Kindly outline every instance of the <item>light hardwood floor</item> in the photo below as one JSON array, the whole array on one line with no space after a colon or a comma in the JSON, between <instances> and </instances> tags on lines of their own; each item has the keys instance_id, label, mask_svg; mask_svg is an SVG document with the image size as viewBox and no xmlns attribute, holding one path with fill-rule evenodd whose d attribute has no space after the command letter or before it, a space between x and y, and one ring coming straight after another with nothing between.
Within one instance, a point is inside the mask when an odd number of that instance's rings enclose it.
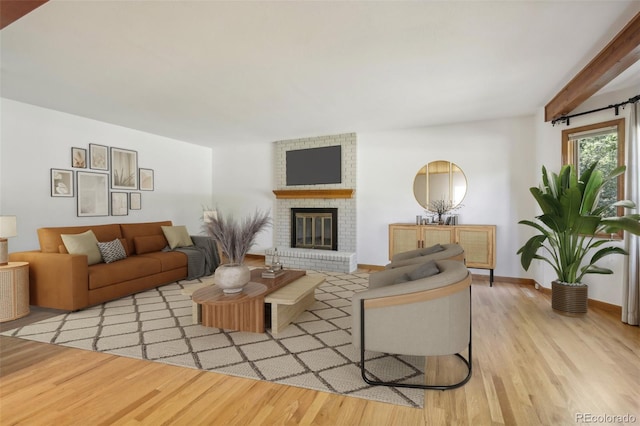
<instances>
[{"instance_id":1,"label":"light hardwood floor","mask_svg":"<svg viewBox=\"0 0 640 426\"><path fill-rule=\"evenodd\" d=\"M487 282L476 279L473 284L473 377L467 385L454 391L426 391L424 409L415 409L230 376L6 337L0 337L0 424L148 425L227 425L298 425L451 425L566 425L577 424L577 415L631 415L640 425L640 328L623 325L618 317L596 308L583 317L564 317L551 310L548 296L526 285L496 282L491 289ZM459 361L446 358L429 358L427 375L429 380L453 380L462 369Z\"/></svg>"}]
</instances>

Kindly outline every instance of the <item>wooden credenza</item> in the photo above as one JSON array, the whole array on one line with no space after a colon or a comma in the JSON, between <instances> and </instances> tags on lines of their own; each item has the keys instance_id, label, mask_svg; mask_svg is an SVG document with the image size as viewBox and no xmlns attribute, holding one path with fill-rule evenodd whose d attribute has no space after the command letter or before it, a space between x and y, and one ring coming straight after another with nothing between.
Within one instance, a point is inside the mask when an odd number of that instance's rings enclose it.
<instances>
[{"instance_id":1,"label":"wooden credenza","mask_svg":"<svg viewBox=\"0 0 640 426\"><path fill-rule=\"evenodd\" d=\"M395 254L424 247L428 247L437 244L459 243L465 251L466 264L468 268L490 269L490 286L493 282L493 273L496 263L496 225L425 225L403 224L389 224L389 259L391 260Z\"/></svg>"}]
</instances>

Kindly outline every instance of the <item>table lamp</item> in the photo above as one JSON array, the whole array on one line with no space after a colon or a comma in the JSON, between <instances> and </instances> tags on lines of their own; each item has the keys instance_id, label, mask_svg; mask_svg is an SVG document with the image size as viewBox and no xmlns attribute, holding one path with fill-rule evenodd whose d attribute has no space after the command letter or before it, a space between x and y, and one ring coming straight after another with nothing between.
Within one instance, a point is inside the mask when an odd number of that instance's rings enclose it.
<instances>
[{"instance_id":1,"label":"table lamp","mask_svg":"<svg viewBox=\"0 0 640 426\"><path fill-rule=\"evenodd\" d=\"M7 238L17 236L17 231L16 216L0 216L0 266L4 266L8 264L8 242Z\"/></svg>"}]
</instances>

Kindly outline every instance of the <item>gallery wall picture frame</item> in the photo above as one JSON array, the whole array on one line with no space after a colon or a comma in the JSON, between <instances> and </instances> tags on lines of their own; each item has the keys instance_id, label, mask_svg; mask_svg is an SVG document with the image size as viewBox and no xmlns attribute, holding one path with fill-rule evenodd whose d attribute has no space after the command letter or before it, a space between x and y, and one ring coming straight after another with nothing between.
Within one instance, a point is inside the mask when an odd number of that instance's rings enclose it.
<instances>
[{"instance_id":1,"label":"gallery wall picture frame","mask_svg":"<svg viewBox=\"0 0 640 426\"><path fill-rule=\"evenodd\" d=\"M138 180L137 153L136 151L112 147L110 148L111 180L111 188L113 189L138 190Z\"/></svg>"},{"instance_id":2,"label":"gallery wall picture frame","mask_svg":"<svg viewBox=\"0 0 640 426\"><path fill-rule=\"evenodd\" d=\"M138 192L133 192L129 193L129 209L132 210L141 210L141 196L142 194Z\"/></svg>"},{"instance_id":3,"label":"gallery wall picture frame","mask_svg":"<svg viewBox=\"0 0 640 426\"><path fill-rule=\"evenodd\" d=\"M111 216L124 216L128 215L128 192L111 192Z\"/></svg>"},{"instance_id":4,"label":"gallery wall picture frame","mask_svg":"<svg viewBox=\"0 0 640 426\"><path fill-rule=\"evenodd\" d=\"M94 216L109 216L109 175L104 173L77 171L76 176L77 202L77 217Z\"/></svg>"},{"instance_id":5,"label":"gallery wall picture frame","mask_svg":"<svg viewBox=\"0 0 640 426\"><path fill-rule=\"evenodd\" d=\"M87 150L83 148L71 147L72 167L74 168L87 168Z\"/></svg>"},{"instance_id":6,"label":"gallery wall picture frame","mask_svg":"<svg viewBox=\"0 0 640 426\"><path fill-rule=\"evenodd\" d=\"M51 197L74 197L74 173L72 170L58 169L52 168L50 171L50 181Z\"/></svg>"},{"instance_id":7,"label":"gallery wall picture frame","mask_svg":"<svg viewBox=\"0 0 640 426\"><path fill-rule=\"evenodd\" d=\"M89 144L89 166L91 169L109 171L109 151L107 146L96 144Z\"/></svg>"},{"instance_id":8,"label":"gallery wall picture frame","mask_svg":"<svg viewBox=\"0 0 640 426\"><path fill-rule=\"evenodd\" d=\"M154 169L140 168L139 171L140 190L149 191L154 191Z\"/></svg>"}]
</instances>

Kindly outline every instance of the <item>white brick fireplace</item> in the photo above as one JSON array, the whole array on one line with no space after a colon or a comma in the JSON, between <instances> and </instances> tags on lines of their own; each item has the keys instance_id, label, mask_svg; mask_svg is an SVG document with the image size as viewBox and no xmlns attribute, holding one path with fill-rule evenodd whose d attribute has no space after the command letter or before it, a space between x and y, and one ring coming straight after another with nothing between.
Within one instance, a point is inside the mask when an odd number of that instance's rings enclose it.
<instances>
[{"instance_id":1,"label":"white brick fireplace","mask_svg":"<svg viewBox=\"0 0 640 426\"><path fill-rule=\"evenodd\" d=\"M356 201L355 197L356 183L356 133L334 135L275 142L275 181L276 205L274 217L274 243L278 250L281 261L285 267L350 273L357 269L356 246ZM286 186L286 151L329 146L342 145L342 182L338 184L306 185ZM291 208L338 208L338 244L337 251L300 248L291 248ZM266 250L266 262L270 262L274 252L273 248Z\"/></svg>"}]
</instances>

